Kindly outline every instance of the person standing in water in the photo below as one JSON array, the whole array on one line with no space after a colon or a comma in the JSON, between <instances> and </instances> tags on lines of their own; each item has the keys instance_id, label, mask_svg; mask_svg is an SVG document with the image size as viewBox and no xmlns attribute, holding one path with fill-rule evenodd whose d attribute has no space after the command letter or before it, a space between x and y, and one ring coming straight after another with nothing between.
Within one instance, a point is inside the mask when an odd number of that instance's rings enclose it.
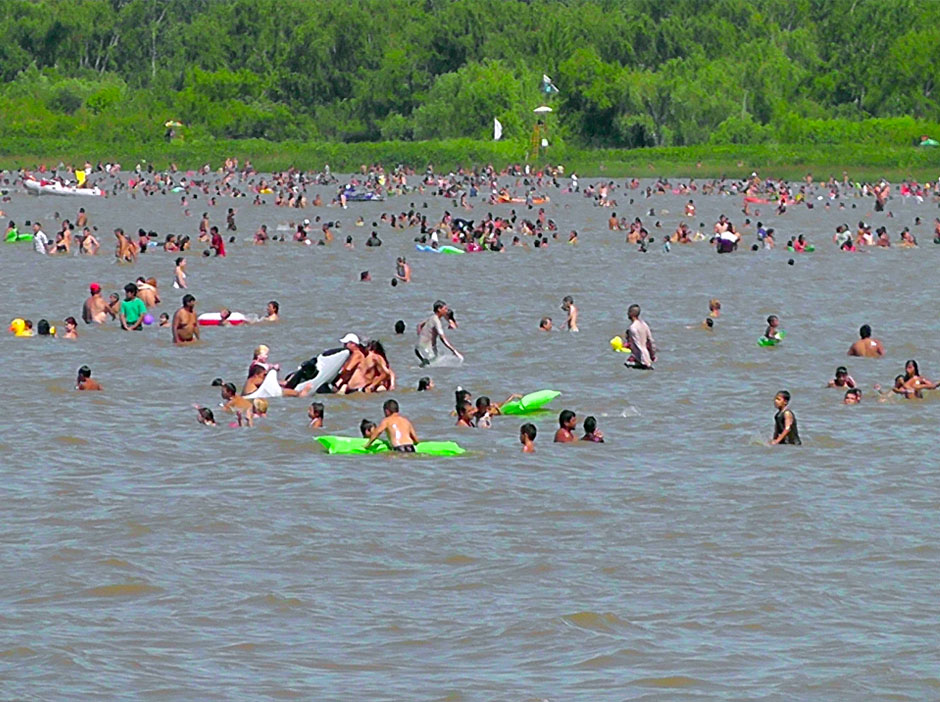
<instances>
[{"instance_id":1,"label":"person standing in water","mask_svg":"<svg viewBox=\"0 0 940 702\"><path fill-rule=\"evenodd\" d=\"M574 303L573 297L569 295L563 298L561 309L567 313L566 326L569 332L578 332L578 310Z\"/></svg>"},{"instance_id":2,"label":"person standing in water","mask_svg":"<svg viewBox=\"0 0 940 702\"><path fill-rule=\"evenodd\" d=\"M860 339L854 342L848 351L848 356L869 357L879 357L883 356L885 352L882 344L879 340L871 338L871 327L867 324L860 326L859 333Z\"/></svg>"},{"instance_id":3,"label":"person standing in water","mask_svg":"<svg viewBox=\"0 0 940 702\"><path fill-rule=\"evenodd\" d=\"M171 324L174 344L178 345L187 344L199 339L198 321L195 312L195 297L190 294L186 294L182 299L182 305L175 313Z\"/></svg>"},{"instance_id":4,"label":"person standing in water","mask_svg":"<svg viewBox=\"0 0 940 702\"><path fill-rule=\"evenodd\" d=\"M794 445L801 445L801 440L799 435L796 416L789 407L791 397L789 391L783 390L777 393L774 398L774 405L777 410L774 419L774 433L771 445L787 444Z\"/></svg>"},{"instance_id":5,"label":"person standing in water","mask_svg":"<svg viewBox=\"0 0 940 702\"><path fill-rule=\"evenodd\" d=\"M632 353L627 363L638 369L652 370L656 357L656 346L650 328L646 322L640 318L641 309L639 305L634 304L629 307L627 312L630 323L625 334Z\"/></svg>"},{"instance_id":6,"label":"person standing in water","mask_svg":"<svg viewBox=\"0 0 940 702\"><path fill-rule=\"evenodd\" d=\"M417 328L418 334L418 342L415 348L415 353L418 357L422 366L428 365L439 356L437 345L438 340L455 355L461 362L464 358L447 339L444 333L442 319L448 316L450 310L446 302L438 300L434 302L432 315L420 323Z\"/></svg>"}]
</instances>

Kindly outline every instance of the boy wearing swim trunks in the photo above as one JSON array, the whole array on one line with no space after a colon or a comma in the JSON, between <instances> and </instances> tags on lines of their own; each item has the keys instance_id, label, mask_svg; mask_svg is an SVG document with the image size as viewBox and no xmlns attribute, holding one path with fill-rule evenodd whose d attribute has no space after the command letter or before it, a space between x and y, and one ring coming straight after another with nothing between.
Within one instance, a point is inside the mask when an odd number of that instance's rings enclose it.
<instances>
[{"instance_id":1,"label":"boy wearing swim trunks","mask_svg":"<svg viewBox=\"0 0 940 702\"><path fill-rule=\"evenodd\" d=\"M384 432L386 431L391 449L396 452L415 453L415 445L419 443L412 423L406 418L399 414L399 404L393 399L389 399L382 405L385 416L378 426L373 429L365 445L366 449Z\"/></svg>"}]
</instances>

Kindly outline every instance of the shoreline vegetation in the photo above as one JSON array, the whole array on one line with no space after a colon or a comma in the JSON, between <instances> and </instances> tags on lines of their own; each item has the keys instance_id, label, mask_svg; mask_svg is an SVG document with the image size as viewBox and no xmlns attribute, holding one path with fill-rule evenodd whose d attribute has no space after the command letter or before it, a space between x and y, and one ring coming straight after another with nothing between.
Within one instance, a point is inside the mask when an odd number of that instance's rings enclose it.
<instances>
[{"instance_id":1,"label":"shoreline vegetation","mask_svg":"<svg viewBox=\"0 0 940 702\"><path fill-rule=\"evenodd\" d=\"M106 144L78 143L70 139L0 139L0 167L5 169L34 168L41 164L54 169L59 163L75 166L88 162L119 162L125 170L151 165L161 171L175 164L180 170L194 170L208 163L215 169L229 156L250 161L257 171L270 172L296 167L305 170L321 170L327 163L335 173L356 173L361 165L379 163L388 168L402 163L421 172L430 163L437 173L489 164L498 168L526 161L526 144L465 139L344 143L333 142L269 141L261 139L205 139L191 142ZM907 179L932 180L940 177L940 148L864 144L758 145L709 145L623 149L581 148L562 145L543 149L537 160L529 159L534 171L548 164L564 166L566 176L576 172L580 177L657 177L692 178L743 177L755 171L763 176L798 180L811 173L816 180L841 179L845 170L853 181L864 182L885 178L896 181Z\"/></svg>"}]
</instances>

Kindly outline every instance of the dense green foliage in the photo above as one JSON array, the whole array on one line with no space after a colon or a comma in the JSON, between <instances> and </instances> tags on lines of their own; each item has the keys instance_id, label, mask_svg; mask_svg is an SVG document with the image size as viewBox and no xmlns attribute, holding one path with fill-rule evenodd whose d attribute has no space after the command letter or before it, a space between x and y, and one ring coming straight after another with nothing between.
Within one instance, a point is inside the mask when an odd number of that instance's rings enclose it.
<instances>
[{"instance_id":1,"label":"dense green foliage","mask_svg":"<svg viewBox=\"0 0 940 702\"><path fill-rule=\"evenodd\" d=\"M865 143L908 147L922 133L940 136L940 2L901 0L588 0L6 0L0 4L4 42L0 47L2 142L7 152L32 139L65 139L69 143L102 145L157 144L163 141L165 120L182 120L184 139L193 147L213 139L254 139L329 142L488 138L494 117L500 118L517 157L524 153L534 119L531 108L545 101L556 110L548 119L553 148L721 145ZM539 92L542 73L550 74L560 93L547 97Z\"/></svg>"}]
</instances>

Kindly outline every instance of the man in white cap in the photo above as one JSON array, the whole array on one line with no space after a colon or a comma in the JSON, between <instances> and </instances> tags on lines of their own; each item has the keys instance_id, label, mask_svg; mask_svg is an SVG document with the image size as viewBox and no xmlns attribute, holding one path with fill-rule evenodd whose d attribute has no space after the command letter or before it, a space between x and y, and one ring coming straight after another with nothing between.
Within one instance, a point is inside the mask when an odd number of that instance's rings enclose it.
<instances>
[{"instance_id":1,"label":"man in white cap","mask_svg":"<svg viewBox=\"0 0 940 702\"><path fill-rule=\"evenodd\" d=\"M346 389L353 375L365 359L360 339L355 333L346 333L339 341L349 352L349 356L340 371L334 383L334 388L342 388Z\"/></svg>"}]
</instances>

